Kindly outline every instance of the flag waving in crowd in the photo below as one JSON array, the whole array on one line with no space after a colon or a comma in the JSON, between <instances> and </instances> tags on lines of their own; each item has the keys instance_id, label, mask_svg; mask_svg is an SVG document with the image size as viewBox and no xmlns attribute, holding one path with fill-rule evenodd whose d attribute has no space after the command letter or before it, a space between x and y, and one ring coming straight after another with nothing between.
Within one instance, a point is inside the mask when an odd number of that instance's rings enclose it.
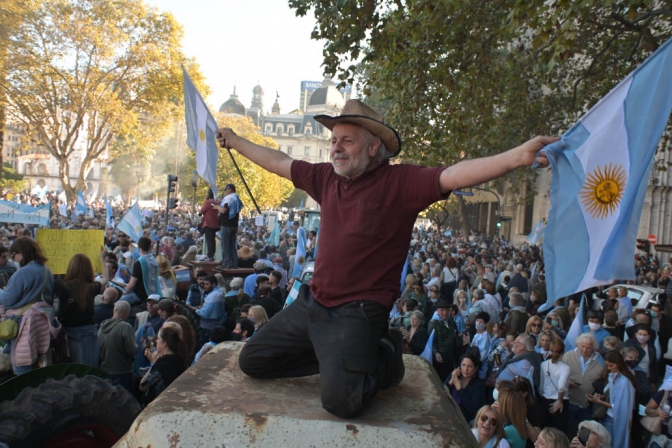
<instances>
[{"instance_id":1,"label":"flag waving in crowd","mask_svg":"<svg viewBox=\"0 0 672 448\"><path fill-rule=\"evenodd\" d=\"M81 214L86 214L88 209L87 203L84 195L82 191L78 189L75 206L73 213L73 216L77 216Z\"/></svg>"},{"instance_id":2,"label":"flag waving in crowd","mask_svg":"<svg viewBox=\"0 0 672 448\"><path fill-rule=\"evenodd\" d=\"M133 240L137 242L143 235L142 223L142 219L137 201L123 217L118 226L117 226L119 230L129 236Z\"/></svg>"},{"instance_id":3,"label":"flag waving in crowd","mask_svg":"<svg viewBox=\"0 0 672 448\"><path fill-rule=\"evenodd\" d=\"M217 123L208 108L183 66L184 86L185 116L187 131L187 145L196 152L197 171L200 177L210 184L211 188L216 196L217 192L216 182L217 178L217 168L219 153L215 136L217 128Z\"/></svg>"},{"instance_id":4,"label":"flag waving in crowd","mask_svg":"<svg viewBox=\"0 0 672 448\"><path fill-rule=\"evenodd\" d=\"M555 143L544 148L553 170L550 192L551 205L545 235L544 254L549 302L556 299L594 286L608 284L614 279L635 279L632 261L638 227L654 156L672 109L672 40L669 40L611 91Z\"/></svg>"}]
</instances>

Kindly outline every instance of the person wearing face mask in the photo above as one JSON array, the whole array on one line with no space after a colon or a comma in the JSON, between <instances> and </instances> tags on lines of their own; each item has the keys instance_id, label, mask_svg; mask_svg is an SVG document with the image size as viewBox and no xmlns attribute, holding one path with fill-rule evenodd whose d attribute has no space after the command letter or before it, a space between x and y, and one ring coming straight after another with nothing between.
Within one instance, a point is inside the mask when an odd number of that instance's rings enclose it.
<instances>
[{"instance_id":1,"label":"person wearing face mask","mask_svg":"<svg viewBox=\"0 0 672 448\"><path fill-rule=\"evenodd\" d=\"M505 321L511 330L520 333L524 333L528 319L528 315L524 307L525 301L523 297L520 293L510 293L508 297L511 309L506 316Z\"/></svg>"},{"instance_id":2,"label":"person wearing face mask","mask_svg":"<svg viewBox=\"0 0 672 448\"><path fill-rule=\"evenodd\" d=\"M653 391L651 383L648 380L646 373L636 366L639 362L639 353L635 348L627 347L621 350L621 354L623 355L626 365L631 369L635 378L635 400L637 405L647 405Z\"/></svg>"},{"instance_id":3,"label":"person wearing face mask","mask_svg":"<svg viewBox=\"0 0 672 448\"><path fill-rule=\"evenodd\" d=\"M469 315L468 294L465 290L458 290L456 294L455 302L458 307L458 312L461 317L466 321Z\"/></svg>"},{"instance_id":4,"label":"person wearing face mask","mask_svg":"<svg viewBox=\"0 0 672 448\"><path fill-rule=\"evenodd\" d=\"M481 368L478 373L478 377L484 380L487 372L487 358L491 346L492 336L488 331L487 325L490 320L489 314L485 312L481 312L476 315L475 324L476 332L472 338L469 333L463 335L463 344L470 347L468 351L478 352L479 359L482 364Z\"/></svg>"},{"instance_id":5,"label":"person wearing face mask","mask_svg":"<svg viewBox=\"0 0 672 448\"><path fill-rule=\"evenodd\" d=\"M583 326L583 332L593 334L597 340L601 348L603 348L604 339L610 336L610 332L606 330L602 327L603 319L602 313L598 311L594 311L590 310L587 315L588 319L588 324Z\"/></svg>"},{"instance_id":6,"label":"person wearing face mask","mask_svg":"<svg viewBox=\"0 0 672 448\"><path fill-rule=\"evenodd\" d=\"M568 409L567 394L569 383L570 367L561 360L565 350L565 346L562 340L554 340L551 346L551 358L541 363L540 393L543 397L546 425L556 428L562 431L566 431L567 425L567 413Z\"/></svg>"},{"instance_id":7,"label":"person wearing face mask","mask_svg":"<svg viewBox=\"0 0 672 448\"><path fill-rule=\"evenodd\" d=\"M624 346L635 348L639 354L639 361L637 367L644 371L651 382L656 383L658 377L657 366L658 357L653 338L653 330L649 327L643 324L639 324L635 326L634 338L631 338L624 342Z\"/></svg>"}]
</instances>

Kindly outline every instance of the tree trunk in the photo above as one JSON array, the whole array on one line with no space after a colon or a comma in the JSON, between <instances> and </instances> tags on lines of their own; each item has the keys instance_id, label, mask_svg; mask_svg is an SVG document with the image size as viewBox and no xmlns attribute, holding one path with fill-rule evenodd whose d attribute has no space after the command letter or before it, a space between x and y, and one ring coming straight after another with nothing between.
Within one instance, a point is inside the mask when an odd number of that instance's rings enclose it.
<instances>
[{"instance_id":1,"label":"tree trunk","mask_svg":"<svg viewBox=\"0 0 672 448\"><path fill-rule=\"evenodd\" d=\"M461 232L465 237L469 237L469 226L467 216L467 212L465 203L462 195L456 195L458 211L460 217L461 225Z\"/></svg>"}]
</instances>

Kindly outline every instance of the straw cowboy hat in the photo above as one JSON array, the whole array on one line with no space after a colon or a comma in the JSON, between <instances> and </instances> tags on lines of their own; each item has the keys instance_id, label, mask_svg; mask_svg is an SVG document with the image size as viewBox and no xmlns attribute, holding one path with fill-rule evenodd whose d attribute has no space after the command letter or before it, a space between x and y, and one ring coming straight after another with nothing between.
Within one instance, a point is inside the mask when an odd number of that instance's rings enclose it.
<instances>
[{"instance_id":1,"label":"straw cowboy hat","mask_svg":"<svg viewBox=\"0 0 672 448\"><path fill-rule=\"evenodd\" d=\"M338 123L350 123L358 125L364 128L381 139L387 150L396 156L400 152L401 146L401 140L396 130L384 123L384 117L380 114L359 100L353 99L347 101L340 116L317 115L314 118L317 122L332 130L334 125Z\"/></svg>"},{"instance_id":2,"label":"straw cowboy hat","mask_svg":"<svg viewBox=\"0 0 672 448\"><path fill-rule=\"evenodd\" d=\"M243 259L250 259L255 254L249 246L242 246L237 252L239 257Z\"/></svg>"}]
</instances>

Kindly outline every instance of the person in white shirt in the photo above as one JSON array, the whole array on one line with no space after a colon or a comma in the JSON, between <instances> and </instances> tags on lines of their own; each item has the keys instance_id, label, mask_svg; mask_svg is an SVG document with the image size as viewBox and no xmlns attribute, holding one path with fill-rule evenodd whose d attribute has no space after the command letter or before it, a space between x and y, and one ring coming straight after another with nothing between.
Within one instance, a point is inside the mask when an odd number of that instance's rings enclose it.
<instances>
[{"instance_id":1,"label":"person in white shirt","mask_svg":"<svg viewBox=\"0 0 672 448\"><path fill-rule=\"evenodd\" d=\"M543 407L546 412L546 422L545 426L553 427L565 432L567 428L568 419L567 392L569 385L570 367L561 360L565 350L564 341L557 339L551 343L551 358L541 363L540 382L540 392L542 396L544 406Z\"/></svg>"}]
</instances>

